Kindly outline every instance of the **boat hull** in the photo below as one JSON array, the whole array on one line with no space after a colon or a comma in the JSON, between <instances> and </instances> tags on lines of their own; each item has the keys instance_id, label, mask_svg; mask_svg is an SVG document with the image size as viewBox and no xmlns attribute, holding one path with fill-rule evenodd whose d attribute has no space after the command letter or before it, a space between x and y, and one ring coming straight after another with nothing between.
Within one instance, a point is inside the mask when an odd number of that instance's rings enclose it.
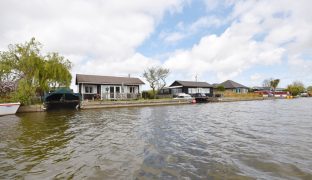
<instances>
[{"instance_id":1,"label":"boat hull","mask_svg":"<svg viewBox=\"0 0 312 180\"><path fill-rule=\"evenodd\" d=\"M20 103L0 103L0 116L6 115L15 114L20 106Z\"/></svg>"},{"instance_id":2,"label":"boat hull","mask_svg":"<svg viewBox=\"0 0 312 180\"><path fill-rule=\"evenodd\" d=\"M46 110L61 109L76 109L80 107L80 101L52 101L48 102L45 102L45 106Z\"/></svg>"}]
</instances>

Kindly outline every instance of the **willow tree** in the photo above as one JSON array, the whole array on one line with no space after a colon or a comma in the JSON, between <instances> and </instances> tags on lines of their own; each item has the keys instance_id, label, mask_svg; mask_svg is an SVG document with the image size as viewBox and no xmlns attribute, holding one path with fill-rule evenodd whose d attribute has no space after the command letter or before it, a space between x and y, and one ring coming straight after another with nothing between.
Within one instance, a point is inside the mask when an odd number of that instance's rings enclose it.
<instances>
[{"instance_id":1,"label":"willow tree","mask_svg":"<svg viewBox=\"0 0 312 180\"><path fill-rule=\"evenodd\" d=\"M41 43L32 38L29 42L26 42L22 44L10 45L8 47L8 51L1 52L0 57L0 63L1 67L4 67L5 71L1 72L1 82L5 79L17 83L17 88L15 92L15 97L24 104L30 104L31 100L34 96L38 95L42 96L44 91L48 91L51 87L51 85L55 87L58 86L62 86L69 87L71 80L71 75L69 71L71 67L71 63L63 57L56 53L49 53L44 56L40 53L42 47Z\"/></svg>"}]
</instances>

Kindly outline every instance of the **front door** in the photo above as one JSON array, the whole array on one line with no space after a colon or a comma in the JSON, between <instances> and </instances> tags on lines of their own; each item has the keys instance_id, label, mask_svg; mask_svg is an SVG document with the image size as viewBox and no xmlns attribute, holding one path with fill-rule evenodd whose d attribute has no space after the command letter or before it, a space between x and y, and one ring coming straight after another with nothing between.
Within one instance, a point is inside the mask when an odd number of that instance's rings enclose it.
<instances>
[{"instance_id":1,"label":"front door","mask_svg":"<svg viewBox=\"0 0 312 180\"><path fill-rule=\"evenodd\" d=\"M114 90L114 86L110 86L110 99L114 99L114 93L115 95Z\"/></svg>"},{"instance_id":2,"label":"front door","mask_svg":"<svg viewBox=\"0 0 312 180\"><path fill-rule=\"evenodd\" d=\"M117 86L115 88L115 97L116 99L120 98L120 88L121 87Z\"/></svg>"}]
</instances>

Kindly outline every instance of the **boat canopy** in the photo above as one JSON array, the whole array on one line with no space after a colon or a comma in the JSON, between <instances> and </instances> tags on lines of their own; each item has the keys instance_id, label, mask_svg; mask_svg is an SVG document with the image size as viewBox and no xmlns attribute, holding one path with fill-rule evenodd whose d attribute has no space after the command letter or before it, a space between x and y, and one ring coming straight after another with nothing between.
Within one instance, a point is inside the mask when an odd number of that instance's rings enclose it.
<instances>
[{"instance_id":1,"label":"boat canopy","mask_svg":"<svg viewBox=\"0 0 312 180\"><path fill-rule=\"evenodd\" d=\"M44 96L44 101L47 102L52 101L69 100L80 100L81 98L80 94L78 93L72 93L74 92L70 89L66 88L60 88L53 92L46 94L45 98Z\"/></svg>"}]
</instances>

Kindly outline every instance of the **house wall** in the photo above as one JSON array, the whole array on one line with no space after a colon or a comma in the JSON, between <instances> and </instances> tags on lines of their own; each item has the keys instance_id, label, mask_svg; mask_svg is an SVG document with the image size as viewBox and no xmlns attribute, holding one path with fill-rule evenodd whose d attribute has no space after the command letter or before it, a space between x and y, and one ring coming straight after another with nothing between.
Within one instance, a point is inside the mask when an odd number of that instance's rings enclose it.
<instances>
[{"instance_id":1,"label":"house wall","mask_svg":"<svg viewBox=\"0 0 312 180\"><path fill-rule=\"evenodd\" d=\"M139 94L140 90L140 86L138 85L126 85L122 86L121 84L113 85L90 84L85 84L81 83L82 84L78 84L78 92L82 95L82 99L85 100L87 99L92 100L96 98L103 99L115 99L117 98L116 94L123 94L125 95L121 97L129 98L133 98L134 96L132 95L137 94ZM107 89L105 88L108 88L108 91L106 91ZM129 95L130 93L130 97Z\"/></svg>"},{"instance_id":2,"label":"house wall","mask_svg":"<svg viewBox=\"0 0 312 180\"><path fill-rule=\"evenodd\" d=\"M80 83L82 84L78 84L78 91L82 96L82 100L89 99L91 100L97 98L96 94L97 95L99 91L99 89L98 85L92 84L86 84Z\"/></svg>"},{"instance_id":3,"label":"house wall","mask_svg":"<svg viewBox=\"0 0 312 180\"><path fill-rule=\"evenodd\" d=\"M211 87L212 88L202 87L195 88L193 87L184 87L185 91L186 94L190 94L190 95L198 93L203 93L207 96L212 97L213 95L213 88Z\"/></svg>"},{"instance_id":4,"label":"house wall","mask_svg":"<svg viewBox=\"0 0 312 180\"><path fill-rule=\"evenodd\" d=\"M89 84L83 84L82 88L81 89L81 93L86 94L97 94L97 85Z\"/></svg>"},{"instance_id":5,"label":"house wall","mask_svg":"<svg viewBox=\"0 0 312 180\"><path fill-rule=\"evenodd\" d=\"M174 88L170 89L170 93L174 95L177 95L179 93L183 93L190 94L190 95L198 93L203 93L207 95L205 96L209 96L212 97L213 93L213 88L204 88L198 87L200 88L188 87L183 87L179 88Z\"/></svg>"},{"instance_id":6,"label":"house wall","mask_svg":"<svg viewBox=\"0 0 312 180\"><path fill-rule=\"evenodd\" d=\"M101 85L101 99L110 99L127 98L133 98L135 94L139 94L140 88L140 86L138 85L124 85L119 84L115 85Z\"/></svg>"}]
</instances>

